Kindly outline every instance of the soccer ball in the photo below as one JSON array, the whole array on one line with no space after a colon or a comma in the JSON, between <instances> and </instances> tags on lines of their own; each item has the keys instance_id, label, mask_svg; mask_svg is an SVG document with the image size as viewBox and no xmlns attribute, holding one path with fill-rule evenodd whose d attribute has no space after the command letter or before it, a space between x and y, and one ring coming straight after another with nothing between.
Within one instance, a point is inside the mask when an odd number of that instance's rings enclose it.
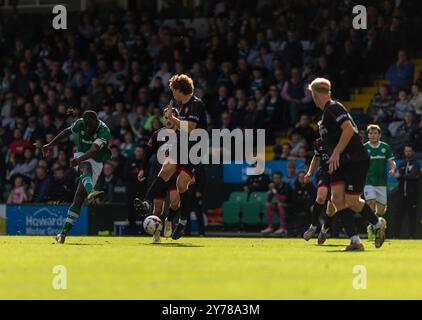
<instances>
[{"instance_id":1,"label":"soccer ball","mask_svg":"<svg viewBox=\"0 0 422 320\"><path fill-rule=\"evenodd\" d=\"M154 215L152 215L147 217L146 217L143 223L143 225L145 232L151 235L152 235L157 231L161 231L162 229L162 222L160 218Z\"/></svg>"}]
</instances>

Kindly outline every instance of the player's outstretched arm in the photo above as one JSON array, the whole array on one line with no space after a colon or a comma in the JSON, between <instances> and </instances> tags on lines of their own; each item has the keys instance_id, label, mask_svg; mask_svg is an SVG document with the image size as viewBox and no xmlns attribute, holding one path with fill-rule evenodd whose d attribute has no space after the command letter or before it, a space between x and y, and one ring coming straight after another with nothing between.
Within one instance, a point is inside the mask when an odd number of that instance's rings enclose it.
<instances>
[{"instance_id":1,"label":"player's outstretched arm","mask_svg":"<svg viewBox=\"0 0 422 320\"><path fill-rule=\"evenodd\" d=\"M48 143L41 147L42 151L44 157L46 157L49 149L54 146L58 144L58 142L59 142L70 135L71 133L71 127L68 127L61 132L55 137L53 139L50 143Z\"/></svg>"},{"instance_id":2,"label":"player's outstretched arm","mask_svg":"<svg viewBox=\"0 0 422 320\"><path fill-rule=\"evenodd\" d=\"M305 183L309 183L310 181L310 179L314 173L320 162L320 157L318 157L314 155L312 159L308 170L305 176Z\"/></svg>"}]
</instances>

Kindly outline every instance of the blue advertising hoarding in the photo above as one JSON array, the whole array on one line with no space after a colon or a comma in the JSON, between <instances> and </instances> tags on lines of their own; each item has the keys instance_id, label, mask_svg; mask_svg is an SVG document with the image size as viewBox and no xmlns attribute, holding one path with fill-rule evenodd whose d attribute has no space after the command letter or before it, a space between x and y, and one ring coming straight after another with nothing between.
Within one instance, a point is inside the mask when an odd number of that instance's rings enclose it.
<instances>
[{"instance_id":1,"label":"blue advertising hoarding","mask_svg":"<svg viewBox=\"0 0 422 320\"><path fill-rule=\"evenodd\" d=\"M223 175L225 183L239 183L239 184L243 183L247 180L246 169L250 166L246 163L241 164L224 164ZM274 172L278 171L282 172L283 176L287 176L287 163L291 161L275 160L273 161L265 161L265 173L271 177ZM305 164L303 160L295 160L296 166L298 172L305 169Z\"/></svg>"},{"instance_id":2,"label":"blue advertising hoarding","mask_svg":"<svg viewBox=\"0 0 422 320\"><path fill-rule=\"evenodd\" d=\"M249 166L246 162L242 164L224 164L223 171L224 183L233 183L240 184L244 183L247 179L246 170ZM272 161L265 161L265 173L271 178L275 171L281 171L284 177L287 175L287 164L291 161L283 160L276 160ZM295 160L296 165L297 169L297 172L305 170L305 164L303 160ZM395 185L398 183L397 178L388 176L388 184ZM402 160L396 160L396 163L399 164ZM422 159L419 162L422 169Z\"/></svg>"},{"instance_id":3,"label":"blue advertising hoarding","mask_svg":"<svg viewBox=\"0 0 422 320\"><path fill-rule=\"evenodd\" d=\"M43 205L7 205L6 214L6 226L8 235L56 235L60 232L67 217L67 212L70 205ZM69 234L72 235L88 235L88 210L86 206L82 207L80 216Z\"/></svg>"}]
</instances>

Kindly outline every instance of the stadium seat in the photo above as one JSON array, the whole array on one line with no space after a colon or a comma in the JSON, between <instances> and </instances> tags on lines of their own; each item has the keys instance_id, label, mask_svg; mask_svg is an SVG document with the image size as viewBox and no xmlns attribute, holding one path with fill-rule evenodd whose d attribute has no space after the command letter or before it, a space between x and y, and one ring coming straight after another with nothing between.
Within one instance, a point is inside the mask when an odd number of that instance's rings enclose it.
<instances>
[{"instance_id":1,"label":"stadium seat","mask_svg":"<svg viewBox=\"0 0 422 320\"><path fill-rule=\"evenodd\" d=\"M239 224L240 220L240 215L239 217L240 209L240 204L235 202L227 201L223 203L222 208L222 220L223 224L232 225Z\"/></svg>"},{"instance_id":2,"label":"stadium seat","mask_svg":"<svg viewBox=\"0 0 422 320\"><path fill-rule=\"evenodd\" d=\"M252 192L249 198L249 202L256 202L260 203L260 213L265 213L266 204L267 194L266 192Z\"/></svg>"},{"instance_id":3,"label":"stadium seat","mask_svg":"<svg viewBox=\"0 0 422 320\"><path fill-rule=\"evenodd\" d=\"M240 203L247 202L248 197L248 193L246 192L232 192L229 197L229 201L234 202Z\"/></svg>"},{"instance_id":4,"label":"stadium seat","mask_svg":"<svg viewBox=\"0 0 422 320\"><path fill-rule=\"evenodd\" d=\"M242 209L242 223L246 225L258 225L260 224L260 220L261 202L249 201Z\"/></svg>"}]
</instances>

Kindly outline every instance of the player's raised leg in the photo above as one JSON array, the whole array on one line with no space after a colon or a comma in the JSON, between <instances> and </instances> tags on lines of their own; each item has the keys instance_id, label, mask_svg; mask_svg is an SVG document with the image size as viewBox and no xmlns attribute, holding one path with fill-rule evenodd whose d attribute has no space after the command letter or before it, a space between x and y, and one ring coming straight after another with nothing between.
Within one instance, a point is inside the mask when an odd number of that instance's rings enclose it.
<instances>
[{"instance_id":1,"label":"player's raised leg","mask_svg":"<svg viewBox=\"0 0 422 320\"><path fill-rule=\"evenodd\" d=\"M150 210L152 206L153 200L159 194L166 190L167 186L167 183L170 179L177 171L177 164L171 163L171 160L166 160L163 164L161 169L157 177L153 181L146 193L144 200L137 198L134 201L134 205L135 209L143 215L147 215Z\"/></svg>"}]
</instances>

